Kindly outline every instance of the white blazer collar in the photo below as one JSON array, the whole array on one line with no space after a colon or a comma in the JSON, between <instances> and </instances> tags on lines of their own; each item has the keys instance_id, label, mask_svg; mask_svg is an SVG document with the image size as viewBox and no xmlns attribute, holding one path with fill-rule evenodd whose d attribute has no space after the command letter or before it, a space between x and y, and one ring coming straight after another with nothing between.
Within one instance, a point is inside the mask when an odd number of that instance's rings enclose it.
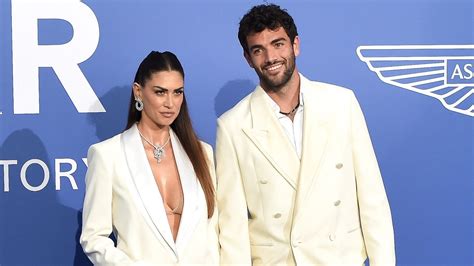
<instances>
[{"instance_id":1,"label":"white blazer collar","mask_svg":"<svg viewBox=\"0 0 474 266\"><path fill-rule=\"evenodd\" d=\"M268 101L266 93L261 86L257 86L255 90L251 95L250 102L250 110L252 118L252 126L249 128L243 128L244 132L248 137L267 159L282 176L287 181L290 186L296 189L297 185L297 181L300 165L300 161L296 152L272 109L270 101Z\"/></svg>"},{"instance_id":2,"label":"white blazer collar","mask_svg":"<svg viewBox=\"0 0 474 266\"><path fill-rule=\"evenodd\" d=\"M182 250L195 230L200 218L199 215L201 208L203 208L205 203L205 199L200 185L191 162L181 143L173 130L170 129L171 141L176 162L180 178L184 196L184 206L176 242L178 250Z\"/></svg>"},{"instance_id":3,"label":"white blazer collar","mask_svg":"<svg viewBox=\"0 0 474 266\"><path fill-rule=\"evenodd\" d=\"M304 90L304 97L305 102L303 124L304 129L303 134L303 143L301 164L299 176L298 192L295 207L295 216L298 217L304 204L309 202L306 199L313 187L318 175L317 171L326 151L326 145L328 141L329 134L328 130L328 120L331 116L331 113L334 108L328 105L328 90L318 83L312 82L300 74L300 85Z\"/></svg>"},{"instance_id":4,"label":"white blazer collar","mask_svg":"<svg viewBox=\"0 0 474 266\"><path fill-rule=\"evenodd\" d=\"M135 197L140 209L157 237L163 239L177 257L179 250L183 249L186 243L196 227L199 217L197 217L198 212L203 202L198 198L199 194L199 184L192 165L179 140L171 128L170 133L172 147L183 190L184 200L184 205L177 238L176 243L174 242L164 207L163 200L159 191L146 156L144 148L136 124L122 134L122 143L131 178L135 187L136 193L132 193Z\"/></svg>"},{"instance_id":5,"label":"white blazer collar","mask_svg":"<svg viewBox=\"0 0 474 266\"><path fill-rule=\"evenodd\" d=\"M320 162L324 153L327 140L327 124L328 112L333 109L327 106L325 92L317 83L312 82L300 74L300 91L303 95L304 105L302 157L300 161L292 145L285 134L274 113L269 102L265 97L268 97L261 86L257 86L250 99L250 109L252 117L252 128L243 128L244 132L251 140L274 167L278 171L293 188L303 192L298 193L299 197L306 197L307 189L310 186L318 168L316 167Z\"/></svg>"}]
</instances>

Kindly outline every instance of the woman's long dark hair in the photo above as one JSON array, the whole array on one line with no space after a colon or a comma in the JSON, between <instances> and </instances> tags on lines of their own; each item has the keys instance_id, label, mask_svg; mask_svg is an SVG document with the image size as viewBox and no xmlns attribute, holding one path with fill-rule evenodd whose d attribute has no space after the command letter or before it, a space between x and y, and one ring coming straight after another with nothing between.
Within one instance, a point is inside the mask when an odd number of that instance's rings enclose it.
<instances>
[{"instance_id":1,"label":"woman's long dark hair","mask_svg":"<svg viewBox=\"0 0 474 266\"><path fill-rule=\"evenodd\" d=\"M210 164L206 158L203 148L196 135L190 118L186 101L185 93L183 93L183 101L178 116L170 126L176 134L192 164L195 172L204 192L206 200L209 219L213 215L215 206L215 193L209 169ZM167 51L162 53L153 50L140 64L135 77L134 82L140 84L143 88L146 82L150 79L152 74L162 71L178 71L184 79L184 71L182 66L177 57L172 53ZM135 107L135 98L132 90L130 102L128 119L126 129L128 129L141 119L141 112L137 111Z\"/></svg>"}]
</instances>

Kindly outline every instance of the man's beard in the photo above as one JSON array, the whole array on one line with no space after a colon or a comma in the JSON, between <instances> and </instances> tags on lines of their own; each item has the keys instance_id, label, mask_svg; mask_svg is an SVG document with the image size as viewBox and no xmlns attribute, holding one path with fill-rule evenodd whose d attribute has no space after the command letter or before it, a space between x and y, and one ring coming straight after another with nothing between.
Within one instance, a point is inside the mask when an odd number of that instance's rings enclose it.
<instances>
[{"instance_id":1,"label":"man's beard","mask_svg":"<svg viewBox=\"0 0 474 266\"><path fill-rule=\"evenodd\" d=\"M284 65L286 68L281 78L272 79L268 76L266 75L262 72L256 70L256 72L259 77L262 87L265 89L272 90L270 91L276 92L280 91L289 81L291 78L295 69L295 56L293 55L288 58Z\"/></svg>"}]
</instances>

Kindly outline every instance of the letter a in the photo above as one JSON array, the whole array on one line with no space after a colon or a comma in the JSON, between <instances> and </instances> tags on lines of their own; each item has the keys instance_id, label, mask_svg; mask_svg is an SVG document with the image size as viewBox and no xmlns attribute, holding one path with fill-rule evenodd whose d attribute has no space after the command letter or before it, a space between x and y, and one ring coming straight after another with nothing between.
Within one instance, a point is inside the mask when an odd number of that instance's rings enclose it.
<instances>
[{"instance_id":1,"label":"letter a","mask_svg":"<svg viewBox=\"0 0 474 266\"><path fill-rule=\"evenodd\" d=\"M454 79L456 75L457 76L461 79L464 79L463 74L459 65L460 64L456 64L456 65L451 76L451 79Z\"/></svg>"}]
</instances>

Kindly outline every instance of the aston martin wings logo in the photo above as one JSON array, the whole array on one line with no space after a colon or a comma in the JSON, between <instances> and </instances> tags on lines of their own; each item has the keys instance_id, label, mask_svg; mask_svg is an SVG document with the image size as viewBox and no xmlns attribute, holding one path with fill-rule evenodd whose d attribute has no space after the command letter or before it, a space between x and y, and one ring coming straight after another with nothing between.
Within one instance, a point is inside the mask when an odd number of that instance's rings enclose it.
<instances>
[{"instance_id":1,"label":"aston martin wings logo","mask_svg":"<svg viewBox=\"0 0 474 266\"><path fill-rule=\"evenodd\" d=\"M443 105L447 109L455 112L474 117L474 45L376 45L372 46L358 46L357 53L360 59L367 64L370 70L376 73L383 82L428 96L438 99Z\"/></svg>"}]
</instances>

